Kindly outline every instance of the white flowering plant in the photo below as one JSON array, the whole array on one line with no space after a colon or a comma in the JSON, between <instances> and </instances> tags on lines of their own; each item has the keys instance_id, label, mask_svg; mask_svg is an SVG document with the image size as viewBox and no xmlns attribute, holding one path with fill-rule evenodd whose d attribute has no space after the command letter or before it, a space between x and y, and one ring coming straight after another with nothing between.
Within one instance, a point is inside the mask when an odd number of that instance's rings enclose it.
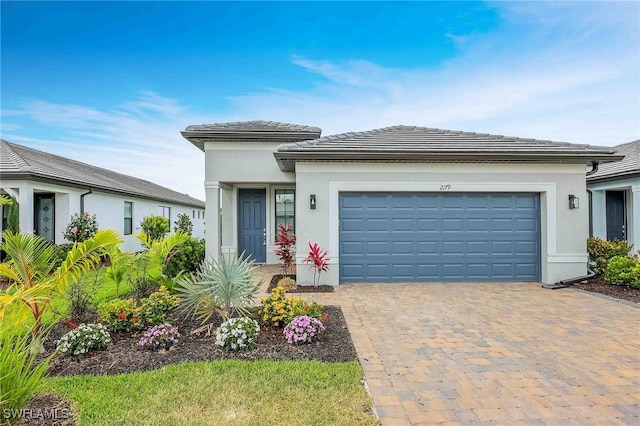
<instances>
[{"instance_id":1,"label":"white flowering plant","mask_svg":"<svg viewBox=\"0 0 640 426\"><path fill-rule=\"evenodd\" d=\"M317 336L320 332L325 330L323 323L318 319L304 315L296 316L285 328L283 333L286 339L289 344L302 343L311 343Z\"/></svg>"},{"instance_id":2,"label":"white flowering plant","mask_svg":"<svg viewBox=\"0 0 640 426\"><path fill-rule=\"evenodd\" d=\"M151 350L168 349L178 343L180 335L178 328L172 324L164 323L152 327L147 330L139 342L139 346L145 349Z\"/></svg>"},{"instance_id":3,"label":"white flowering plant","mask_svg":"<svg viewBox=\"0 0 640 426\"><path fill-rule=\"evenodd\" d=\"M252 349L256 346L258 334L260 330L259 324L255 320L248 318L242 317L240 318L233 318L226 321L216 330L216 344L221 347L226 351L247 351Z\"/></svg>"},{"instance_id":4,"label":"white flowering plant","mask_svg":"<svg viewBox=\"0 0 640 426\"><path fill-rule=\"evenodd\" d=\"M57 343L57 350L66 356L74 356L81 358L90 351L104 349L111 341L110 335L106 327L102 324L85 324L83 323L73 330L64 335Z\"/></svg>"}]
</instances>

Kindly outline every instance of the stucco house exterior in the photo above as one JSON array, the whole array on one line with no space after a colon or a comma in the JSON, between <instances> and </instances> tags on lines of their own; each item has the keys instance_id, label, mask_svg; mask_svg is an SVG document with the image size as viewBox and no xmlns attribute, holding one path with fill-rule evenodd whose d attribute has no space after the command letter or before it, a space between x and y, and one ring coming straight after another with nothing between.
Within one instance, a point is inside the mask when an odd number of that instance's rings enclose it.
<instances>
[{"instance_id":1,"label":"stucco house exterior","mask_svg":"<svg viewBox=\"0 0 640 426\"><path fill-rule=\"evenodd\" d=\"M296 258L298 283L312 284L313 272L301 262L307 256L309 242L316 242L329 253L330 271L323 274L321 284L375 282L484 281L539 281L551 283L587 274L588 211L585 173L590 166L622 159L610 148L403 125L322 137L320 128L267 121L251 121L188 126L182 135L205 153L206 231L208 257L245 252L258 262L278 262L273 252L277 225L291 223L298 238Z\"/></svg>"},{"instance_id":2,"label":"stucco house exterior","mask_svg":"<svg viewBox=\"0 0 640 426\"><path fill-rule=\"evenodd\" d=\"M625 155L624 159L619 162L602 164L595 173L587 177L587 188L591 197L590 234L594 236L609 240L626 240L629 244L633 244L632 252L640 250L640 139L614 147L620 155Z\"/></svg>"},{"instance_id":3,"label":"stucco house exterior","mask_svg":"<svg viewBox=\"0 0 640 426\"><path fill-rule=\"evenodd\" d=\"M204 202L153 183L20 145L0 140L0 191L17 199L19 206L19 219L21 232L35 233L57 244L65 242L63 233L73 214L83 211L95 214L100 227L115 229L124 236L123 249L131 251L139 250L141 246L133 236L140 231L140 223L146 215L163 215L169 219L172 229L179 214L187 214L193 222L193 236L204 238ZM2 210L2 226L5 227L8 208Z\"/></svg>"}]
</instances>

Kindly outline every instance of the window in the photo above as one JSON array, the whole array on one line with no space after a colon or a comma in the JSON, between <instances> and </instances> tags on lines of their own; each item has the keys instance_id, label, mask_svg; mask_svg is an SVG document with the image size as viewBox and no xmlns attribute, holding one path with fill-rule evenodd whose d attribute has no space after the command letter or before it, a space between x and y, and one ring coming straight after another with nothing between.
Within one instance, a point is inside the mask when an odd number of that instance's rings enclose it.
<instances>
[{"instance_id":1,"label":"window","mask_svg":"<svg viewBox=\"0 0 640 426\"><path fill-rule=\"evenodd\" d=\"M171 208L167 206L159 206L159 214L164 217L168 219L171 224Z\"/></svg>"},{"instance_id":2,"label":"window","mask_svg":"<svg viewBox=\"0 0 640 426\"><path fill-rule=\"evenodd\" d=\"M278 232L280 223L284 226L291 225L292 230L295 230L295 190L291 189L286 190L275 190L275 220L276 232Z\"/></svg>"},{"instance_id":3,"label":"window","mask_svg":"<svg viewBox=\"0 0 640 426\"><path fill-rule=\"evenodd\" d=\"M131 202L126 202L125 200L124 205L124 235L131 235L133 232L133 217L132 213L133 207L133 203Z\"/></svg>"},{"instance_id":4,"label":"window","mask_svg":"<svg viewBox=\"0 0 640 426\"><path fill-rule=\"evenodd\" d=\"M196 215L196 211L194 210L192 210L192 218L195 219Z\"/></svg>"}]
</instances>

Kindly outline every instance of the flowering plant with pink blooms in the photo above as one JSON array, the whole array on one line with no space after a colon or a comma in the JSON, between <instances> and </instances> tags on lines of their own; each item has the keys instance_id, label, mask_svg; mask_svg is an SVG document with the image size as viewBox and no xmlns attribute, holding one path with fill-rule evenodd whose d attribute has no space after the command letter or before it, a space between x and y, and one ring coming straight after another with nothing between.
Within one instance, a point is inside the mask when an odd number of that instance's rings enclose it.
<instances>
[{"instance_id":1,"label":"flowering plant with pink blooms","mask_svg":"<svg viewBox=\"0 0 640 426\"><path fill-rule=\"evenodd\" d=\"M150 350L168 349L178 343L180 335L177 327L167 323L163 324L157 325L148 329L138 343L140 347Z\"/></svg>"},{"instance_id":2,"label":"flowering plant with pink blooms","mask_svg":"<svg viewBox=\"0 0 640 426\"><path fill-rule=\"evenodd\" d=\"M302 343L311 343L317 336L320 332L325 330L323 323L318 319L304 315L296 316L285 328L283 333L286 339L289 344Z\"/></svg>"},{"instance_id":3,"label":"flowering plant with pink blooms","mask_svg":"<svg viewBox=\"0 0 640 426\"><path fill-rule=\"evenodd\" d=\"M87 212L83 213L76 213L73 215L63 234L66 240L72 242L82 242L91 238L98 232L98 223L95 214L91 215Z\"/></svg>"}]
</instances>

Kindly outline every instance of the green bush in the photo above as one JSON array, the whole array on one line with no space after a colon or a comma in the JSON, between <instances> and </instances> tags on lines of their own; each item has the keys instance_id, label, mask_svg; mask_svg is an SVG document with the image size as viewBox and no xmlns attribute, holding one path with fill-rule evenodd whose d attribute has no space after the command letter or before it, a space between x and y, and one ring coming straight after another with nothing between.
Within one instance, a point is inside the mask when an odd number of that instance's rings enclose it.
<instances>
[{"instance_id":1,"label":"green bush","mask_svg":"<svg viewBox=\"0 0 640 426\"><path fill-rule=\"evenodd\" d=\"M69 252L73 247L73 243L62 244L54 245L53 248L52 260L55 268L59 267L66 259Z\"/></svg>"},{"instance_id":2,"label":"green bush","mask_svg":"<svg viewBox=\"0 0 640 426\"><path fill-rule=\"evenodd\" d=\"M178 219L174 223L174 231L181 231L191 236L193 229L193 224L191 220L187 214L179 214Z\"/></svg>"},{"instance_id":3,"label":"green bush","mask_svg":"<svg viewBox=\"0 0 640 426\"><path fill-rule=\"evenodd\" d=\"M590 259L596 263L596 265L593 269L594 272L599 275L605 273L607 265L610 259L616 256L622 256L627 257L628 253L631 248L626 241L617 240L613 241L608 241L595 237L590 237L587 241L587 249Z\"/></svg>"},{"instance_id":4,"label":"green bush","mask_svg":"<svg viewBox=\"0 0 640 426\"><path fill-rule=\"evenodd\" d=\"M624 256L614 256L608 263L604 277L609 283L616 285L628 285L636 287L640 287L640 263L636 258Z\"/></svg>"},{"instance_id":5,"label":"green bush","mask_svg":"<svg viewBox=\"0 0 640 426\"><path fill-rule=\"evenodd\" d=\"M57 348L64 356L73 356L81 358L90 351L98 350L106 348L111 341L110 336L104 324L80 324L77 328L65 334L57 343Z\"/></svg>"},{"instance_id":6,"label":"green bush","mask_svg":"<svg viewBox=\"0 0 640 426\"><path fill-rule=\"evenodd\" d=\"M23 409L39 385L48 368L51 356L40 361L38 351L34 351L29 338L29 334L17 337L5 330L0 332L0 425L10 422L19 412L18 410Z\"/></svg>"},{"instance_id":7,"label":"green bush","mask_svg":"<svg viewBox=\"0 0 640 426\"><path fill-rule=\"evenodd\" d=\"M279 287L283 287L286 291L292 291L296 290L297 286L297 284L295 280L289 277L287 277L280 279L277 283L278 288Z\"/></svg>"},{"instance_id":8,"label":"green bush","mask_svg":"<svg viewBox=\"0 0 640 426\"><path fill-rule=\"evenodd\" d=\"M143 218L141 225L144 232L153 240L159 240L163 238L170 230L170 224L168 219L162 216L158 215L151 215Z\"/></svg>"},{"instance_id":9,"label":"green bush","mask_svg":"<svg viewBox=\"0 0 640 426\"><path fill-rule=\"evenodd\" d=\"M178 303L178 297L170 294L168 290L162 285L159 290L151 294L148 298L142 299L139 309L139 320L146 326L153 326L169 322L168 319L168 314L172 312Z\"/></svg>"},{"instance_id":10,"label":"green bush","mask_svg":"<svg viewBox=\"0 0 640 426\"><path fill-rule=\"evenodd\" d=\"M91 215L87 212L83 213L75 213L71 218L70 222L67 226L64 232L64 236L67 241L74 242L82 242L94 237L98 230L98 225L96 215Z\"/></svg>"},{"instance_id":11,"label":"green bush","mask_svg":"<svg viewBox=\"0 0 640 426\"><path fill-rule=\"evenodd\" d=\"M139 310L134 299L129 298L125 300L121 299L115 299L99 304L98 309L99 321L108 327L112 331L131 331L135 328L142 326L139 316Z\"/></svg>"},{"instance_id":12,"label":"green bush","mask_svg":"<svg viewBox=\"0 0 640 426\"><path fill-rule=\"evenodd\" d=\"M165 267L164 274L169 277L174 278L178 276L181 272L188 273L196 273L200 268L205 257L205 240L192 237L189 237L184 243L177 247L174 255L170 258Z\"/></svg>"}]
</instances>

